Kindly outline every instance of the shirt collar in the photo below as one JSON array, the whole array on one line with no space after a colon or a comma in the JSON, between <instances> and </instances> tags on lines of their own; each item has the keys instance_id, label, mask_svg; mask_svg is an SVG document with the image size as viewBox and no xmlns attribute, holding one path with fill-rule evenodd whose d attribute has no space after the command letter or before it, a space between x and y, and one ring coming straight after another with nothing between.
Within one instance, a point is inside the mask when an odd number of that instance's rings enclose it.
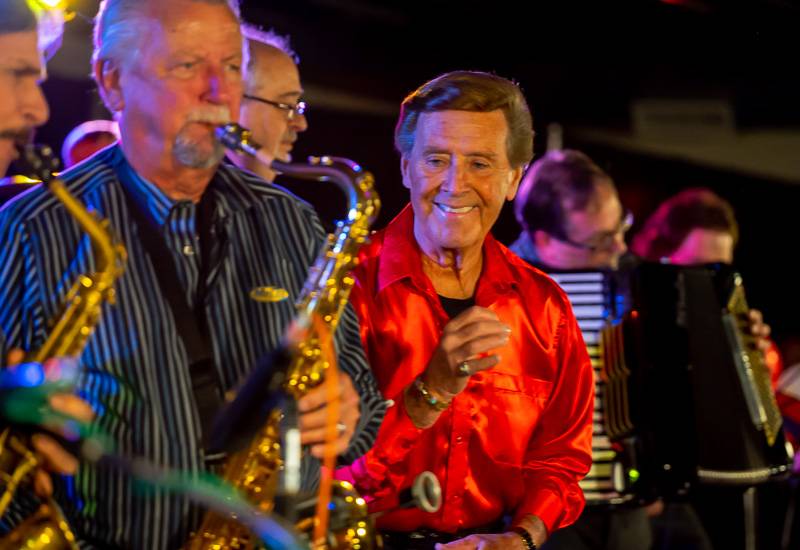
<instances>
[{"instance_id":1,"label":"shirt collar","mask_svg":"<svg viewBox=\"0 0 800 550\"><path fill-rule=\"evenodd\" d=\"M121 183L136 201L145 208L146 212L160 228L167 222L170 212L177 203L182 201L175 201L169 197L153 183L139 175L126 158L120 145L116 144L112 148L111 161L117 171Z\"/></svg>"},{"instance_id":2,"label":"shirt collar","mask_svg":"<svg viewBox=\"0 0 800 550\"><path fill-rule=\"evenodd\" d=\"M385 229L378 270L378 293L390 285L404 279L408 279L418 288L436 294L432 284L422 268L422 253L414 236L414 212L409 203ZM483 243L483 266L475 296L482 294L484 290L490 288L499 293L506 293L517 285L501 244L489 233Z\"/></svg>"},{"instance_id":3,"label":"shirt collar","mask_svg":"<svg viewBox=\"0 0 800 550\"><path fill-rule=\"evenodd\" d=\"M158 186L141 176L130 164L126 158L119 144L115 144L112 148L111 162L122 177L120 179L135 199L145 206L147 212L160 228L167 222L171 214L175 209L189 206L194 213L194 205L188 201L176 201L167 196ZM255 193L244 181L243 173L235 167L224 163L219 166L206 191L215 193L216 205L215 218L225 217L229 213L235 213L246 210L256 204L258 199Z\"/></svg>"}]
</instances>

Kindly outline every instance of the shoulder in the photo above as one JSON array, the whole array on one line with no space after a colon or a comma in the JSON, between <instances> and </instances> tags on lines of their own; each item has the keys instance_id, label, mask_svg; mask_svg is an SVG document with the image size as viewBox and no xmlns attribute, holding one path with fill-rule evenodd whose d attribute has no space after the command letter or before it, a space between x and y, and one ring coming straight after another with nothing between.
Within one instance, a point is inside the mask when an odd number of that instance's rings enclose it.
<instances>
[{"instance_id":1,"label":"shoulder","mask_svg":"<svg viewBox=\"0 0 800 550\"><path fill-rule=\"evenodd\" d=\"M110 149L106 149L85 162L81 163L59 175L60 179L68 191L78 200L85 201L85 198L106 187L117 185L117 179L111 161L112 153ZM0 209L0 225L7 223L18 224L22 225L65 209L60 201L43 185L39 184L13 198Z\"/></svg>"},{"instance_id":2,"label":"shoulder","mask_svg":"<svg viewBox=\"0 0 800 550\"><path fill-rule=\"evenodd\" d=\"M254 174L230 164L222 164L219 173L231 191L236 195L236 199L257 207L266 208L287 208L302 214L316 219L316 213L312 205L298 197L282 186L266 181Z\"/></svg>"},{"instance_id":3,"label":"shoulder","mask_svg":"<svg viewBox=\"0 0 800 550\"><path fill-rule=\"evenodd\" d=\"M516 276L518 282L539 287L546 292L553 292L559 294L563 293L560 287L551 277L541 270L521 258L510 249L501 243L496 242L498 248L512 273Z\"/></svg>"},{"instance_id":4,"label":"shoulder","mask_svg":"<svg viewBox=\"0 0 800 550\"><path fill-rule=\"evenodd\" d=\"M497 244L517 284L522 295L528 295L534 292L542 298L566 310L570 310L570 303L566 294L558 284L547 274L516 255L513 251L498 242Z\"/></svg>"}]
</instances>

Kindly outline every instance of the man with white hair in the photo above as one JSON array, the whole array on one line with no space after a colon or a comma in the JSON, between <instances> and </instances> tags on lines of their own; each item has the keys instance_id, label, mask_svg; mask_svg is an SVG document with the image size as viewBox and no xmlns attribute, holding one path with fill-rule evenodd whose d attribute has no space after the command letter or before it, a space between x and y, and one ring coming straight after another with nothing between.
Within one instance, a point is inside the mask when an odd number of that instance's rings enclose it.
<instances>
[{"instance_id":1,"label":"man with white hair","mask_svg":"<svg viewBox=\"0 0 800 550\"><path fill-rule=\"evenodd\" d=\"M237 117L241 96L242 37L237 13L225 0L104 0L96 20L93 70L102 98L119 123L121 141L61 175L68 189L82 202L110 220L110 229L128 250L127 269L116 285L116 304L108 306L80 358L79 392L94 404L100 428L111 434L121 455L141 457L195 477L219 460L204 449L209 424L224 394L245 378L258 359L276 348L295 310L292 305L323 242L323 232L312 208L290 194L232 166L220 164L224 151L213 135L215 127ZM11 346L34 348L47 336L47 321L62 305L66 286L95 265L93 250L73 219L43 189L35 189L10 204L0 214L0 267L0 300L6 312L0 325L0 356ZM58 481L55 493L83 546L160 549L180 547L198 523L202 511L181 497L158 490L144 499L134 490L133 481L121 472L84 464L73 479ZM337 450L343 463L353 461L371 446L385 407L364 359L355 314L347 307L335 337L342 377ZM313 390L299 401L301 438L314 456L305 462L304 482L312 486L317 478L327 409L325 391ZM267 286L287 290L288 300L266 303L251 300L251 290Z\"/></svg>"},{"instance_id":2,"label":"man with white hair","mask_svg":"<svg viewBox=\"0 0 800 550\"><path fill-rule=\"evenodd\" d=\"M292 162L291 153L298 136L309 127L305 114L307 107L305 102L301 100L303 94L298 67L299 58L291 48L288 38L277 34L273 31L265 31L246 23L242 28L245 40L244 75L244 91L239 120L241 124L252 132L253 140L262 145L263 149L276 159L283 162ZM275 181L275 171L250 156L229 153L231 160L238 166L253 172L269 182Z\"/></svg>"}]
</instances>

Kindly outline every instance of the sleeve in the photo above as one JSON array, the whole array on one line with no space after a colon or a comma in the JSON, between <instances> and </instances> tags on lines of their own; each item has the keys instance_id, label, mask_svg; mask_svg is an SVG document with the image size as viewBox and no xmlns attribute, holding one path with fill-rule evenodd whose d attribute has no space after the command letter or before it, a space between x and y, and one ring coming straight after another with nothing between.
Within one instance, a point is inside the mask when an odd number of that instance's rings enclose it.
<instances>
[{"instance_id":1,"label":"sleeve","mask_svg":"<svg viewBox=\"0 0 800 550\"><path fill-rule=\"evenodd\" d=\"M10 350L17 347L31 349L32 332L29 327L43 325L35 319L41 316L41 310L34 305L40 302L34 298L37 292L35 263L29 260L29 239L24 225L6 209L0 211L0 291L0 368L7 368L7 357ZM32 514L39 504L38 500L29 488L23 485L18 489L5 514L0 520L0 533L8 532L17 524ZM0 428L5 428L5 423L0 419ZM0 410L4 405L0 401Z\"/></svg>"},{"instance_id":2,"label":"sleeve","mask_svg":"<svg viewBox=\"0 0 800 550\"><path fill-rule=\"evenodd\" d=\"M340 464L350 464L365 453L373 446L386 410L385 402L378 388L377 383L368 365L361 341L358 319L351 305L347 304L344 310L334 337L339 369L350 376L360 401L360 417L349 446L339 458ZM325 232L312 208L307 209L308 220L314 236L312 247L308 249L312 263L326 242Z\"/></svg>"},{"instance_id":3,"label":"sleeve","mask_svg":"<svg viewBox=\"0 0 800 550\"><path fill-rule=\"evenodd\" d=\"M556 335L556 358L558 375L551 395L540 422L528 444L523 470L523 482L526 487L525 496L515 512L514 521L518 522L526 515L535 515L543 521L549 533L573 523L583 510L585 499L578 483L589 471L592 460L591 454L592 426L594 403L594 374L583 339L571 309L567 304L560 320Z\"/></svg>"},{"instance_id":4,"label":"sleeve","mask_svg":"<svg viewBox=\"0 0 800 550\"><path fill-rule=\"evenodd\" d=\"M348 481L355 486L360 495L371 501L380 500L395 493L406 476L406 459L423 430L416 427L406 412L402 393L392 400L377 434L377 438L374 445L366 454L350 465L338 469L335 474L336 479ZM370 349L371 317L369 311L371 293L363 287L357 275L356 283L351 294L351 304L360 321L360 332L362 341L369 357L373 360L378 360L380 351Z\"/></svg>"},{"instance_id":5,"label":"sleeve","mask_svg":"<svg viewBox=\"0 0 800 550\"><path fill-rule=\"evenodd\" d=\"M375 443L378 432L387 410L386 403L378 388L377 383L370 369L363 351L359 334L359 324L352 307L348 304L345 309L337 331L337 345L339 352L339 365L341 370L350 376L360 399L360 417L353 437L348 448L340 458L340 463L348 465L369 451Z\"/></svg>"},{"instance_id":6,"label":"sleeve","mask_svg":"<svg viewBox=\"0 0 800 550\"><path fill-rule=\"evenodd\" d=\"M23 333L25 313L26 280L34 275L28 271L24 258L23 251L26 247L26 239L23 225L17 222L7 209L0 212L0 280L0 345L0 367L6 368L7 356L10 350L16 347L22 347L24 338Z\"/></svg>"}]
</instances>

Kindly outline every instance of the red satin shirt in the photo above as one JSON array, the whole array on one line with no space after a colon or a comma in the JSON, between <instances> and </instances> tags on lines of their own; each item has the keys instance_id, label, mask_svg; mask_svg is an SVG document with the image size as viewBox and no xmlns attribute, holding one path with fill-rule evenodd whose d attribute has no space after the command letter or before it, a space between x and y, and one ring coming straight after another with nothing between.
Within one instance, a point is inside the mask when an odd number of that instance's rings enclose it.
<instances>
[{"instance_id":1,"label":"red satin shirt","mask_svg":"<svg viewBox=\"0 0 800 550\"><path fill-rule=\"evenodd\" d=\"M430 429L422 430L415 427L404 409L402 393L426 367L448 319L429 278L423 272L419 249L413 237L413 212L409 206L363 249L351 300L360 318L362 338L367 355L384 396L395 401L386 414L374 448L352 466L337 470L337 478L350 480L369 501L372 512L391 508L397 500L397 489L408 488L418 474L428 469L436 474L443 487L443 507L434 515L414 509L389 512L378 519L379 528L404 531L425 527L448 532L489 524L510 513L517 520L530 513L541 518L550 532L575 521L584 507L584 497L577 483L590 469L593 402L593 373L582 337L565 295L547 276L525 263L489 235L484 243L483 270L476 289L475 304L492 310L512 330L509 344L500 350L501 362L491 369L472 376L467 387Z\"/></svg>"}]
</instances>

